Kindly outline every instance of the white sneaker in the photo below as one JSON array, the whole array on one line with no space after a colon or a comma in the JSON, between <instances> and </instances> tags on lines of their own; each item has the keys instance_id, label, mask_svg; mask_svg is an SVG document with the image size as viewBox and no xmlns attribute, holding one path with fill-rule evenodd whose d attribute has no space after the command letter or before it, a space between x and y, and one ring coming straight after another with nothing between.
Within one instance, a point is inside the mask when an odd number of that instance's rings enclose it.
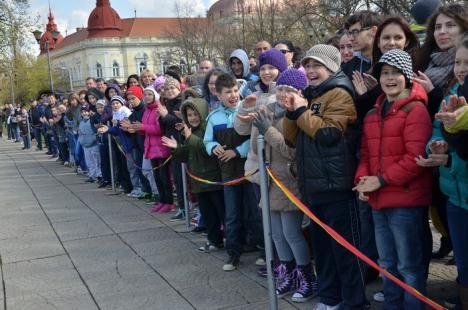
<instances>
[{"instance_id":1,"label":"white sneaker","mask_svg":"<svg viewBox=\"0 0 468 310\"><path fill-rule=\"evenodd\" d=\"M380 292L375 293L373 296L374 301L379 302L384 302L385 300L384 292L382 291L378 291Z\"/></svg>"},{"instance_id":2,"label":"white sneaker","mask_svg":"<svg viewBox=\"0 0 468 310\"><path fill-rule=\"evenodd\" d=\"M319 303L314 304L312 308L314 310L336 310L340 309L341 304L336 305L334 306L330 306L319 302Z\"/></svg>"},{"instance_id":3,"label":"white sneaker","mask_svg":"<svg viewBox=\"0 0 468 310\"><path fill-rule=\"evenodd\" d=\"M138 198L140 197L142 193L140 191L136 190L132 190L132 192L126 195L129 197L132 198Z\"/></svg>"}]
</instances>

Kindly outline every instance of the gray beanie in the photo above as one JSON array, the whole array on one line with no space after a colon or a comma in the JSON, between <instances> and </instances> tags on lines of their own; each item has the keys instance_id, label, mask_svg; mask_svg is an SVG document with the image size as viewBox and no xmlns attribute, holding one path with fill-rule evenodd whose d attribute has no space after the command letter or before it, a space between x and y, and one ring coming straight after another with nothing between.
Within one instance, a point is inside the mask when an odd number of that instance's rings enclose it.
<instances>
[{"instance_id":1,"label":"gray beanie","mask_svg":"<svg viewBox=\"0 0 468 310\"><path fill-rule=\"evenodd\" d=\"M379 80L383 64L386 64L396 68L401 71L404 76L408 86L412 85L413 79L413 75L412 60L410 55L406 52L402 50L398 49L392 49L382 55L378 63L375 65L374 70L375 75Z\"/></svg>"},{"instance_id":2,"label":"gray beanie","mask_svg":"<svg viewBox=\"0 0 468 310\"><path fill-rule=\"evenodd\" d=\"M340 68L341 62L341 56L339 50L335 47L331 45L317 44L307 51L305 57L301 61L302 67L310 59L316 60L325 66L329 70L333 73L337 72Z\"/></svg>"}]
</instances>

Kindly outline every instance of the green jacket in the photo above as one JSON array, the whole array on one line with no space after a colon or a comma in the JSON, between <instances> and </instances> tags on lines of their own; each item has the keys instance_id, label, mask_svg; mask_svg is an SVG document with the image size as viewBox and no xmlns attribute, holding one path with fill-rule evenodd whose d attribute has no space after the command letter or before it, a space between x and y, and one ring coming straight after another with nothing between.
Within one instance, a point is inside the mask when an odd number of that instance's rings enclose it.
<instances>
[{"instance_id":1,"label":"green jacket","mask_svg":"<svg viewBox=\"0 0 468 310\"><path fill-rule=\"evenodd\" d=\"M187 163L189 171L193 174L204 179L211 181L220 182L221 180L221 171L218 164L218 159L207 154L203 139L206 127L206 122L205 120L208 114L208 104L204 99L198 98L188 98L182 105L180 109L185 123L189 125L187 118L187 107L197 111L201 118L201 122L199 126L195 128L192 128L192 132L191 136L180 144L178 146L173 152L174 157L177 161ZM202 183L189 177L191 184L191 189L193 193L197 193L211 191L222 190L221 186Z\"/></svg>"}]
</instances>

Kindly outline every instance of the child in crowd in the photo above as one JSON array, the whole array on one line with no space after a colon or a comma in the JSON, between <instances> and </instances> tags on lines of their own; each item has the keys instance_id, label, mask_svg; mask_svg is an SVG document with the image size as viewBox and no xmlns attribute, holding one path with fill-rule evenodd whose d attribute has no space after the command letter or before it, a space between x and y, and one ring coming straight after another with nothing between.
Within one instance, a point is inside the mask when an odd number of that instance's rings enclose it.
<instances>
[{"instance_id":1,"label":"child in crowd","mask_svg":"<svg viewBox=\"0 0 468 310\"><path fill-rule=\"evenodd\" d=\"M171 77L168 77L165 82L164 87L164 105L158 104L159 121L166 137L173 137L180 143L180 133L176 128L176 124L181 122L181 120L176 114L179 112L182 101L181 96L181 86L178 80ZM185 218L184 200L184 193L182 181L182 174L181 165L175 161L170 162L172 177L173 175L177 197L177 204L178 210L176 214L171 217L171 220L180 220Z\"/></svg>"},{"instance_id":2,"label":"child in crowd","mask_svg":"<svg viewBox=\"0 0 468 310\"><path fill-rule=\"evenodd\" d=\"M468 106L461 87L467 82L468 70L468 36L465 36L456 49L454 67L453 71L457 81L441 105L440 113L436 114L436 119L433 124L433 131L431 139L427 146L429 155L426 160L421 156L416 159L419 165L427 167L438 167L440 174L439 182L441 190L449 198L447 204L447 217L458 274L457 281L462 309L468 309L468 236L466 232L466 226L468 222L468 167L467 160L468 150L467 146L468 128Z\"/></svg>"},{"instance_id":3,"label":"child in crowd","mask_svg":"<svg viewBox=\"0 0 468 310\"><path fill-rule=\"evenodd\" d=\"M357 118L353 98L353 87L350 81L340 69L341 59L339 50L333 46L319 44L311 48L303 59L302 64L306 71L309 85L304 91L305 99L297 94L291 93L283 102L288 111L284 120L284 136L288 143L296 147L296 153L299 188L303 201L318 217L352 244L358 247L358 225L357 202L352 190L356 161L355 155L358 143L354 126ZM336 242L317 224L312 223L312 244L315 251L315 261L319 286L320 303L317 305L318 309L338 309L342 303L345 308L363 308L365 301L364 286L361 266L357 258Z\"/></svg>"},{"instance_id":4,"label":"child in crowd","mask_svg":"<svg viewBox=\"0 0 468 310\"><path fill-rule=\"evenodd\" d=\"M182 127L181 132L184 138L183 143L178 143L174 137L169 138L164 136L162 139L163 145L172 148L175 159L184 162L188 162L188 167L192 173L203 178L216 182L221 181L221 172L219 168L217 158L212 157L207 154L203 143L203 139L205 132L206 124L205 120L208 114L208 104L204 99L198 98L190 98L185 101L181 107L181 111L184 123L177 126ZM207 253L224 247L221 226L224 222L224 198L222 186L207 184L191 179L191 190L196 195L200 211L206 223L207 237L208 241L204 245L199 248L199 251Z\"/></svg>"},{"instance_id":5,"label":"child in crowd","mask_svg":"<svg viewBox=\"0 0 468 310\"><path fill-rule=\"evenodd\" d=\"M134 122L128 130L130 133L135 132L139 132L145 135L144 146L144 157L150 159L159 196L159 202L156 202L151 211L163 213L172 211L175 207L173 203L172 187L170 180L169 168L166 162L170 154L169 149L163 145L161 140L164 133L160 121L160 116L157 110L161 104L159 100L160 96L152 87L148 87L144 91L145 110L141 122Z\"/></svg>"},{"instance_id":6,"label":"child in crowd","mask_svg":"<svg viewBox=\"0 0 468 310\"><path fill-rule=\"evenodd\" d=\"M364 121L360 163L356 173L355 182L360 200L368 201L373 209L373 216L380 266L423 294L426 292L426 268L424 260L424 219L431 201L432 171L418 166L413 158L425 154L425 146L431 134L431 121L426 106L428 99L424 88L413 80L412 60L407 52L397 49L393 49L383 54L374 70L383 93L377 100L376 107L369 112ZM424 304L388 279L384 277L385 309L425 309Z\"/></svg>"},{"instance_id":7,"label":"child in crowd","mask_svg":"<svg viewBox=\"0 0 468 310\"><path fill-rule=\"evenodd\" d=\"M96 133L96 129L92 124L90 118L90 111L88 107L82 107L81 112L82 119L79 126L79 136L78 140L80 144L83 148L86 162L88 167L88 173L89 177L85 182L93 183L101 177L100 160L99 148L97 144Z\"/></svg>"},{"instance_id":8,"label":"child in crowd","mask_svg":"<svg viewBox=\"0 0 468 310\"><path fill-rule=\"evenodd\" d=\"M233 127L237 112L237 107L240 98L236 80L230 74L223 74L216 80L216 92L221 102L221 106L209 114L207 118L207 126L204 137L205 150L210 156L217 157L221 171L223 181L232 180L243 176L245 160L249 149L249 137L237 134ZM246 236L248 243L253 246L262 244L262 227L253 188L251 182L243 182L237 185L224 186L224 196L226 212L225 219L226 247L229 257L223 267L223 271L231 271L236 269L240 262L240 256L242 252L243 236Z\"/></svg>"},{"instance_id":9,"label":"child in crowd","mask_svg":"<svg viewBox=\"0 0 468 310\"><path fill-rule=\"evenodd\" d=\"M218 68L214 68L208 72L203 83L202 90L202 95L204 99L208 102L209 108L209 112L210 112L218 108L220 104L218 97L217 97L215 84L218 77L219 76L224 73L223 70L222 70Z\"/></svg>"},{"instance_id":10,"label":"child in crowd","mask_svg":"<svg viewBox=\"0 0 468 310\"><path fill-rule=\"evenodd\" d=\"M25 108L21 108L21 113L22 114L17 117L18 125L20 130L20 134L23 140L23 150L32 148L31 147L31 143L29 135L28 126L29 125L28 118L29 117L27 112ZM0 125L1 127L3 124Z\"/></svg>"}]
</instances>

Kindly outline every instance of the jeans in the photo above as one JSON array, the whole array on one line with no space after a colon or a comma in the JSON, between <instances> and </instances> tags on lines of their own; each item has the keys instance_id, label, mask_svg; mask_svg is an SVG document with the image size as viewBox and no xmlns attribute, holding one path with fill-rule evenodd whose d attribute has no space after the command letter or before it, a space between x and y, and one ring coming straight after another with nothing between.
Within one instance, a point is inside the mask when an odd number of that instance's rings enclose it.
<instances>
[{"instance_id":1,"label":"jeans","mask_svg":"<svg viewBox=\"0 0 468 310\"><path fill-rule=\"evenodd\" d=\"M373 210L373 214L377 247L379 254L379 265L387 271L400 278L407 284L413 287L423 294L426 294L426 270L424 252L424 220L427 215L427 207L409 207L407 208L389 208L377 210ZM383 279L385 300L384 305L385 309L409 309L407 310L425 309L424 304L385 277Z\"/></svg>"},{"instance_id":2,"label":"jeans","mask_svg":"<svg viewBox=\"0 0 468 310\"><path fill-rule=\"evenodd\" d=\"M372 210L369 204L365 202L358 200L359 213L360 225L360 251L374 261L377 262L378 258L378 254L376 245L374 224L372 214ZM366 265L365 268L372 268Z\"/></svg>"},{"instance_id":3,"label":"jeans","mask_svg":"<svg viewBox=\"0 0 468 310\"><path fill-rule=\"evenodd\" d=\"M159 195L159 202L162 204L173 204L172 186L170 181L169 170L169 164L166 163L165 165L161 166L166 159L162 158L160 159L151 159L151 164L153 168L158 167L160 168L153 170L155 180Z\"/></svg>"},{"instance_id":4,"label":"jeans","mask_svg":"<svg viewBox=\"0 0 468 310\"><path fill-rule=\"evenodd\" d=\"M42 128L40 126L42 125L35 125L34 128L34 136L37 144L37 148L38 150L42 150Z\"/></svg>"},{"instance_id":5,"label":"jeans","mask_svg":"<svg viewBox=\"0 0 468 310\"><path fill-rule=\"evenodd\" d=\"M158 194L158 191L155 180L151 164L151 160L149 159L143 158L142 163L142 173L147 180L148 180L151 190L152 193L154 194Z\"/></svg>"},{"instance_id":6,"label":"jeans","mask_svg":"<svg viewBox=\"0 0 468 310\"><path fill-rule=\"evenodd\" d=\"M136 165L135 159L132 154L133 153L126 153L126 163L131 183L132 183L133 191L140 193L141 193L141 186L139 174L139 171Z\"/></svg>"},{"instance_id":7,"label":"jeans","mask_svg":"<svg viewBox=\"0 0 468 310\"><path fill-rule=\"evenodd\" d=\"M85 158L84 154L84 150L81 144L79 143L78 138L79 137L75 137L77 138L76 142L74 155L75 157L75 164L81 166L79 167L83 170L81 171L87 171L88 169Z\"/></svg>"},{"instance_id":8,"label":"jeans","mask_svg":"<svg viewBox=\"0 0 468 310\"><path fill-rule=\"evenodd\" d=\"M69 162L73 164L75 164L75 152L77 140L77 136L72 132L68 132L67 130L66 136L67 135L69 154Z\"/></svg>"},{"instance_id":9,"label":"jeans","mask_svg":"<svg viewBox=\"0 0 468 310\"><path fill-rule=\"evenodd\" d=\"M296 264L304 266L310 264L310 257L306 240L302 232L302 227L303 213L300 211L289 211L285 212L271 211L271 223L273 240L280 260L283 261L291 261L295 260Z\"/></svg>"},{"instance_id":10,"label":"jeans","mask_svg":"<svg viewBox=\"0 0 468 310\"><path fill-rule=\"evenodd\" d=\"M320 302L329 306L335 306L342 303L342 309L362 309L366 299L365 297L364 282L361 263L358 258L333 239L318 225L313 222L311 224L312 246L315 251L315 260L319 289ZM312 201L307 203L311 211L315 213L317 217L327 224L345 239L356 247L359 247L358 206L355 198L322 204L312 206Z\"/></svg>"},{"instance_id":11,"label":"jeans","mask_svg":"<svg viewBox=\"0 0 468 310\"><path fill-rule=\"evenodd\" d=\"M221 230L221 226L224 222L225 211L224 196L223 190L219 190L215 191L211 191L198 193L196 195L198 202L199 207L201 214L205 221L205 225L207 230L207 238L209 242L213 244L218 245L223 243L223 235Z\"/></svg>"},{"instance_id":12,"label":"jeans","mask_svg":"<svg viewBox=\"0 0 468 310\"><path fill-rule=\"evenodd\" d=\"M137 167L137 177L138 175L141 190L146 193L150 193L152 192L150 184L147 178L144 176L142 171L143 167L142 168L143 162L143 152L137 147L139 146L135 146L135 147L132 151L132 156L133 160Z\"/></svg>"},{"instance_id":13,"label":"jeans","mask_svg":"<svg viewBox=\"0 0 468 310\"><path fill-rule=\"evenodd\" d=\"M97 144L96 145L89 147L84 147L84 152L89 171L89 177L95 179L99 177L101 177L100 160L99 148Z\"/></svg>"},{"instance_id":14,"label":"jeans","mask_svg":"<svg viewBox=\"0 0 468 310\"><path fill-rule=\"evenodd\" d=\"M263 244L263 229L261 220L257 205L253 188L251 182L247 182L232 186L225 186L224 189L225 211L226 249L229 255L235 256L239 256L242 252L243 237L242 228L245 229L246 235L245 233L247 244L254 245Z\"/></svg>"},{"instance_id":15,"label":"jeans","mask_svg":"<svg viewBox=\"0 0 468 310\"><path fill-rule=\"evenodd\" d=\"M464 286L468 286L468 235L466 228L468 221L468 210L459 207L448 201L447 204L447 213L449 228L453 246L454 256L457 268L458 274L457 280L460 285Z\"/></svg>"},{"instance_id":16,"label":"jeans","mask_svg":"<svg viewBox=\"0 0 468 310\"><path fill-rule=\"evenodd\" d=\"M31 147L31 143L29 137L26 135L22 137L25 150L26 149L30 149Z\"/></svg>"}]
</instances>

